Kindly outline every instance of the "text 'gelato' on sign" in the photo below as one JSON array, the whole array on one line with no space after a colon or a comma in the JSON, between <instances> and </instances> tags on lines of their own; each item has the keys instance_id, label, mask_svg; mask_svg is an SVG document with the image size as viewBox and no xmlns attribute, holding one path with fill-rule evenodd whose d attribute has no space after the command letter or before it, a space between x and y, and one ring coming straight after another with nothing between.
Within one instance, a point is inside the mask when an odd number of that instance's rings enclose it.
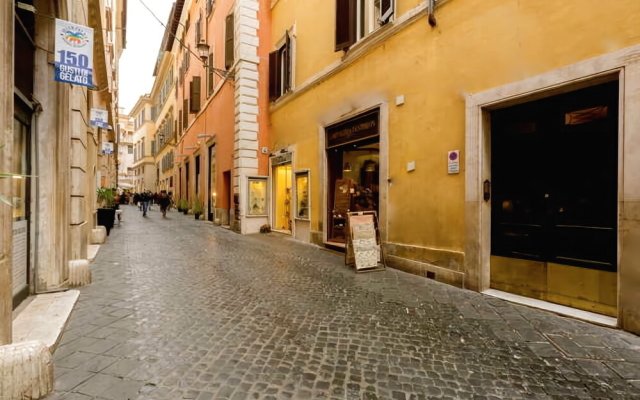
<instances>
[{"instance_id":1,"label":"text 'gelato' on sign","mask_svg":"<svg viewBox=\"0 0 640 400\"><path fill-rule=\"evenodd\" d=\"M65 20L55 19L55 57L54 61L55 69L55 80L57 81L90 87L94 87L93 78L93 37L94 33L92 28L80 25Z\"/></svg>"}]
</instances>

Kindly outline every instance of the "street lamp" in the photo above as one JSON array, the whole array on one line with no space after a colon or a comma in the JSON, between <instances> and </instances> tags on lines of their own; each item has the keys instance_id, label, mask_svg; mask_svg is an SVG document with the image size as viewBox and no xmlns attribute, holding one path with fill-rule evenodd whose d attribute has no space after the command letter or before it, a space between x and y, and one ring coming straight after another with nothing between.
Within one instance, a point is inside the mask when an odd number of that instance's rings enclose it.
<instances>
[{"instance_id":1,"label":"street lamp","mask_svg":"<svg viewBox=\"0 0 640 400\"><path fill-rule=\"evenodd\" d=\"M207 63L209 52L210 46L204 41L200 41L197 45L197 50L200 58L205 66L206 67L208 67Z\"/></svg>"},{"instance_id":2,"label":"street lamp","mask_svg":"<svg viewBox=\"0 0 640 400\"><path fill-rule=\"evenodd\" d=\"M233 74L231 71L223 70L214 67L208 64L208 60L210 47L203 39L196 45L197 49L198 55L202 62L205 69L211 69L215 73L224 78L233 78Z\"/></svg>"}]
</instances>

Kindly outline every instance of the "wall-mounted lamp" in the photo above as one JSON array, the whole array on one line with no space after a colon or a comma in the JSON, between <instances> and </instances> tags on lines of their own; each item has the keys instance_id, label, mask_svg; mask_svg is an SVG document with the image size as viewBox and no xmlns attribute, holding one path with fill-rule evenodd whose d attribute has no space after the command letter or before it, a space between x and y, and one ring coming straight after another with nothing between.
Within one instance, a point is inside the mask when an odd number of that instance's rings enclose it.
<instances>
[{"instance_id":1,"label":"wall-mounted lamp","mask_svg":"<svg viewBox=\"0 0 640 400\"><path fill-rule=\"evenodd\" d=\"M348 172L352 171L352 167L350 163L349 162L345 162L344 165L343 170L344 172Z\"/></svg>"},{"instance_id":2,"label":"wall-mounted lamp","mask_svg":"<svg viewBox=\"0 0 640 400\"><path fill-rule=\"evenodd\" d=\"M203 39L197 45L198 56L199 56L205 68L213 70L213 72L217 74L223 78L233 78L233 74L231 71L223 70L214 67L209 65L208 64L209 51L210 47Z\"/></svg>"}]
</instances>

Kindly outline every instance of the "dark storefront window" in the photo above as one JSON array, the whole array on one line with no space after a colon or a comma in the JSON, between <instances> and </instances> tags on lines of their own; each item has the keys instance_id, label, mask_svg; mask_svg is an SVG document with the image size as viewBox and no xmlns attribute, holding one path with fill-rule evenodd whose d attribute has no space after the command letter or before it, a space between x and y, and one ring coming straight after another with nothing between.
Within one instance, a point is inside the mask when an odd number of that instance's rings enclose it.
<instances>
[{"instance_id":1,"label":"dark storefront window","mask_svg":"<svg viewBox=\"0 0 640 400\"><path fill-rule=\"evenodd\" d=\"M329 185L327 189L328 197L328 226L327 239L332 242L345 243L346 213L353 211L379 211L379 110L375 109L347 121L336 124L327 128L327 153Z\"/></svg>"}]
</instances>

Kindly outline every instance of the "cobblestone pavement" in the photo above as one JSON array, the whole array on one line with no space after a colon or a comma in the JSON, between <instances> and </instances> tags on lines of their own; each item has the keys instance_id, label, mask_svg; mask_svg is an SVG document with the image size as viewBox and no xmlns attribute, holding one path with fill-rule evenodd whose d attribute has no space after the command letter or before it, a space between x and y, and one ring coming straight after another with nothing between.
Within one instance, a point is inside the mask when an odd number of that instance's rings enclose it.
<instances>
[{"instance_id":1,"label":"cobblestone pavement","mask_svg":"<svg viewBox=\"0 0 640 400\"><path fill-rule=\"evenodd\" d=\"M358 275L343 264L343 256L275 234L243 236L173 211L165 221L156 210L144 219L134 207L126 207L123 224L115 227L93 265L93 283L84 288L55 355L55 391L48 399L415 399L437 398L484 399L533 399L640 398L640 337L539 311L393 270Z\"/></svg>"}]
</instances>

